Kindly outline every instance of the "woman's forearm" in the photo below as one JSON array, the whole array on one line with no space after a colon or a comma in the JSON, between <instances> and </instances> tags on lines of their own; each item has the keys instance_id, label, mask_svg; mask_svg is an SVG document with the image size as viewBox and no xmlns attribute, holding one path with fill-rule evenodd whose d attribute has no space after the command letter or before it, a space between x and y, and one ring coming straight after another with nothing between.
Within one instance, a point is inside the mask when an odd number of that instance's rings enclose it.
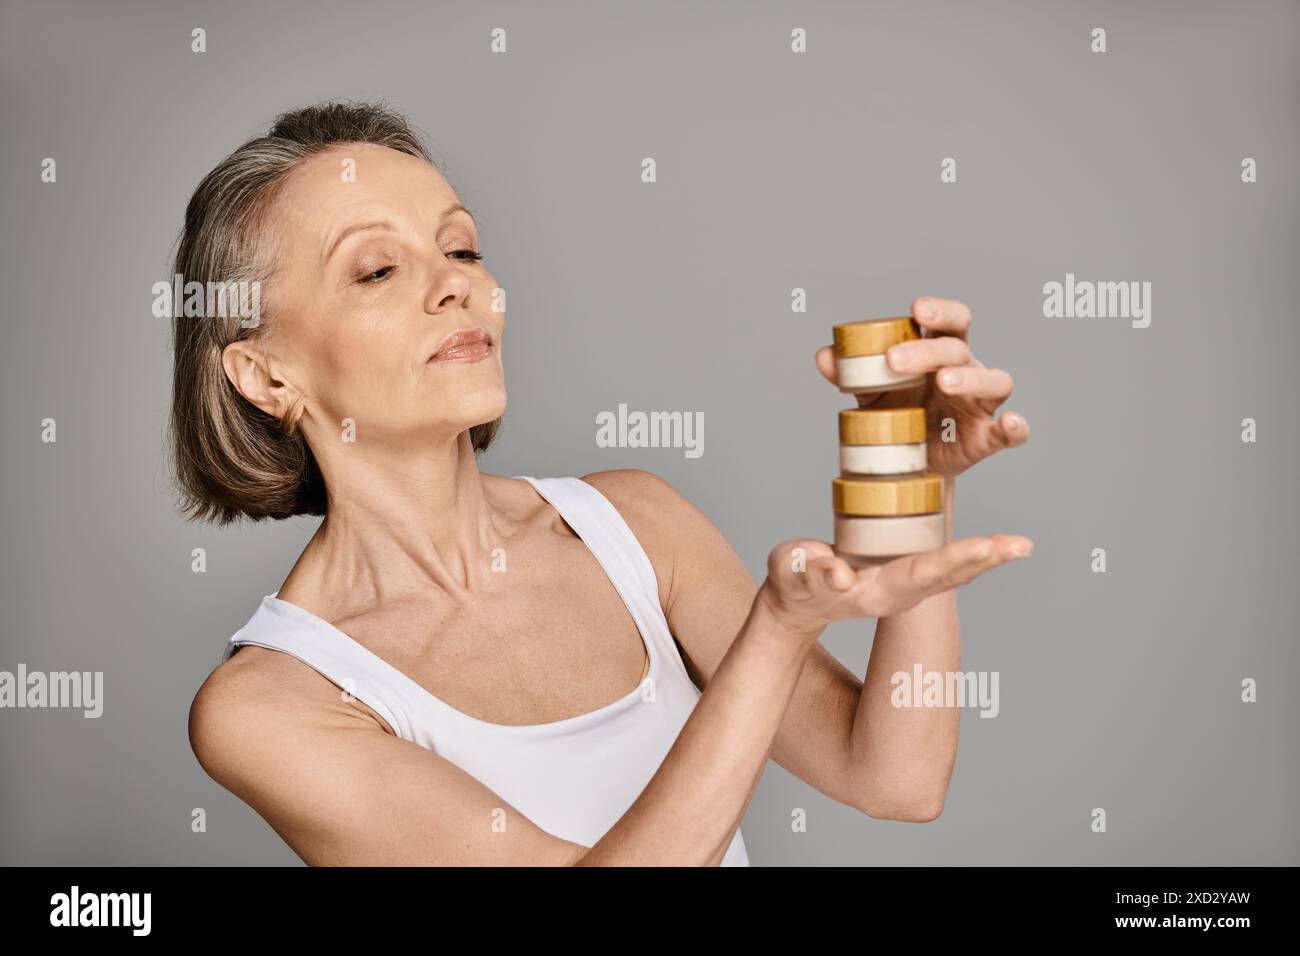
<instances>
[{"instance_id":1,"label":"woman's forearm","mask_svg":"<svg viewBox=\"0 0 1300 956\"><path fill-rule=\"evenodd\" d=\"M960 710L952 707L894 707L895 685L891 682L896 673L906 673L910 683L918 663L923 673L935 671L945 674L960 670L960 637L955 588L927 597L903 614L879 618L851 736L857 791L871 816L920 822L935 818L942 808L955 759L960 726ZM946 540L952 540L954 478L945 479Z\"/></svg>"},{"instance_id":2,"label":"woman's forearm","mask_svg":"<svg viewBox=\"0 0 1300 956\"><path fill-rule=\"evenodd\" d=\"M759 591L744 625L717 668L671 749L643 792L612 828L577 861L575 865L719 865L754 793L813 641L788 631L769 612Z\"/></svg>"}]
</instances>

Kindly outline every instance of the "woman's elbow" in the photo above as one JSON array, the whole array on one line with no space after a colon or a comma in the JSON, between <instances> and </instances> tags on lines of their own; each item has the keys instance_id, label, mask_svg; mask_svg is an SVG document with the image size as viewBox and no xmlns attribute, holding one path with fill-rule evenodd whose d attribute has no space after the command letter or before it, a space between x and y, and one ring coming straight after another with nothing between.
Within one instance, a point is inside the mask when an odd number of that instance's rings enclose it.
<instances>
[{"instance_id":1,"label":"woman's elbow","mask_svg":"<svg viewBox=\"0 0 1300 956\"><path fill-rule=\"evenodd\" d=\"M935 821L941 814L944 808L946 793L899 796L886 799L876 798L862 801L858 806L859 810L873 819L915 823L925 823Z\"/></svg>"}]
</instances>

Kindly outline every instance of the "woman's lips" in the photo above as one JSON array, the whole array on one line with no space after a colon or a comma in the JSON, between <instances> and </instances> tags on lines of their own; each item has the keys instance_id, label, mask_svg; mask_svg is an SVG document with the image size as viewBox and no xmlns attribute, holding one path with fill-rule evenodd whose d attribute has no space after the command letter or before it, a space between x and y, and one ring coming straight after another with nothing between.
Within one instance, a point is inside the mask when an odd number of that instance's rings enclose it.
<instances>
[{"instance_id":1,"label":"woman's lips","mask_svg":"<svg viewBox=\"0 0 1300 956\"><path fill-rule=\"evenodd\" d=\"M491 352L492 344L490 336L484 330L473 328L457 330L444 338L428 361L432 363L455 362L477 362L484 358Z\"/></svg>"}]
</instances>

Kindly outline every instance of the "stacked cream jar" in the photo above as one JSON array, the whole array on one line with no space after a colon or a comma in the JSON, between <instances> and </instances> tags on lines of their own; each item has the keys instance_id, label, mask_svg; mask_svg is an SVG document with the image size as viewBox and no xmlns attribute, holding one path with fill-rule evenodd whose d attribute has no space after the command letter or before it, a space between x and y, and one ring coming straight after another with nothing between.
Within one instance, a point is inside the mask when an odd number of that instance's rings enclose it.
<instances>
[{"instance_id":1,"label":"stacked cream jar","mask_svg":"<svg viewBox=\"0 0 1300 956\"><path fill-rule=\"evenodd\" d=\"M943 476L927 470L925 413L922 407L844 409L839 414L840 476L832 481L835 552L853 566L879 564L899 556L940 547L946 543ZM855 394L872 393L924 384L925 375L901 375L887 366L885 353L895 344L921 337L919 327L911 316L841 324L833 327L837 381L842 392Z\"/></svg>"}]
</instances>

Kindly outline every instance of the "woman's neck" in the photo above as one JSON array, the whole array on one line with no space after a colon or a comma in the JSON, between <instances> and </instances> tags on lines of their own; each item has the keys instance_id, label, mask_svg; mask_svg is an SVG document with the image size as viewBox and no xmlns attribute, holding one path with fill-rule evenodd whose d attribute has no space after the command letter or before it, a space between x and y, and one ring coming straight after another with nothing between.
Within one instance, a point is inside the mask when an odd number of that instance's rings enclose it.
<instances>
[{"instance_id":1,"label":"woman's neck","mask_svg":"<svg viewBox=\"0 0 1300 956\"><path fill-rule=\"evenodd\" d=\"M518 523L511 513L519 514L488 491L466 431L449 443L411 448L346 444L317 459L328 491L328 513L291 572L280 594L286 601L298 598L350 614L404 595L435 590L454 595L473 590L491 571L492 551L507 538Z\"/></svg>"}]
</instances>

